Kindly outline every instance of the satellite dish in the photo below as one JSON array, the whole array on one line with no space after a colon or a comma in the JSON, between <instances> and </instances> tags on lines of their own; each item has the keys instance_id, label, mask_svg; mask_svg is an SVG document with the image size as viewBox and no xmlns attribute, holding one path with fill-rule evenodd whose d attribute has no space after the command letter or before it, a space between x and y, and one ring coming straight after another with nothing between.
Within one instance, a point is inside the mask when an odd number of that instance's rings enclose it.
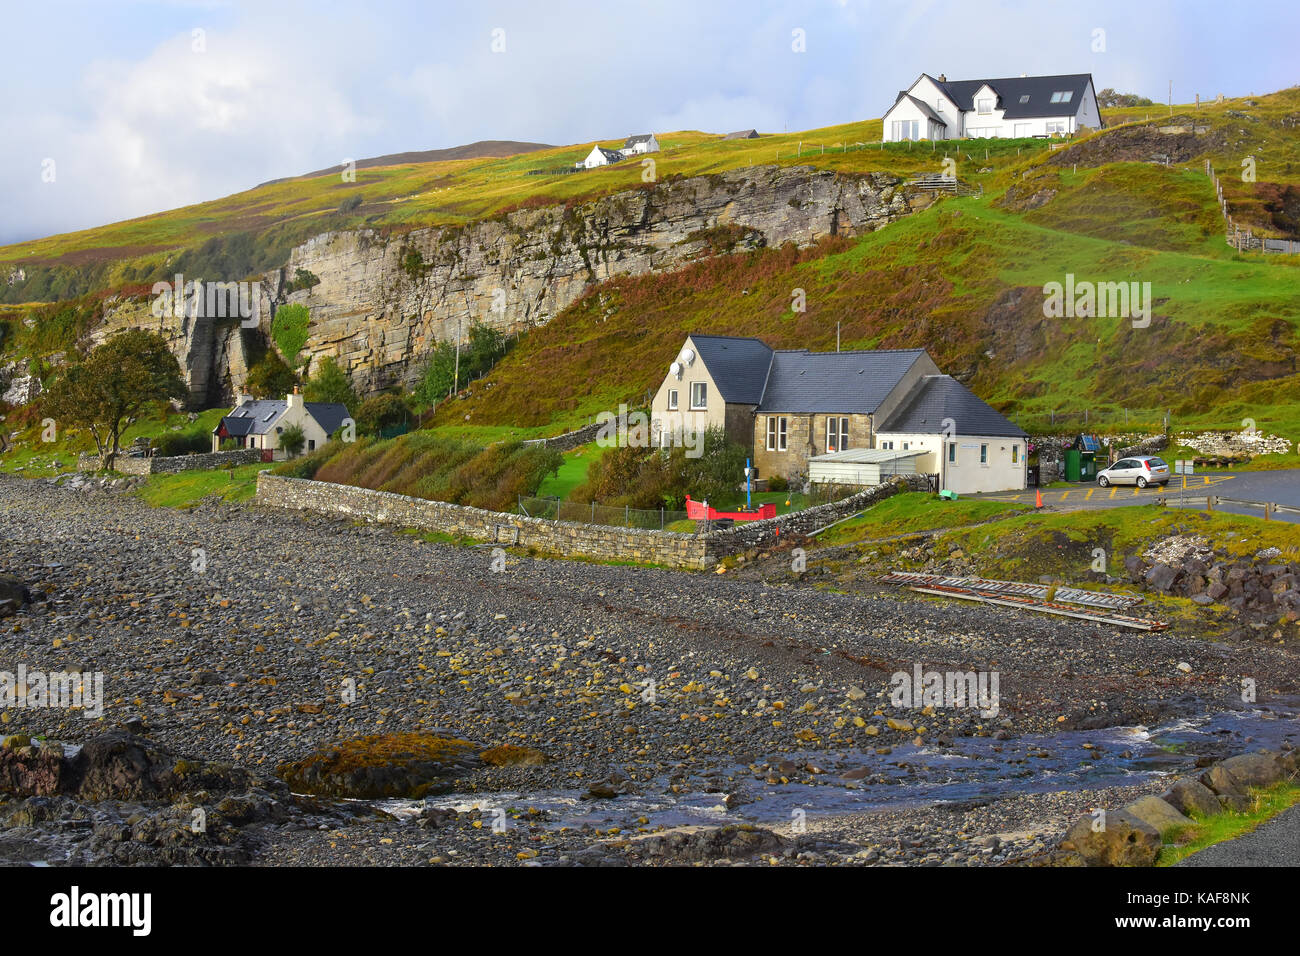
<instances>
[{"instance_id":1,"label":"satellite dish","mask_svg":"<svg viewBox=\"0 0 1300 956\"><path fill-rule=\"evenodd\" d=\"M682 371L682 365L678 362L673 362L670 367L670 373L675 376L680 378Z\"/></svg>"},{"instance_id":2,"label":"satellite dish","mask_svg":"<svg viewBox=\"0 0 1300 956\"><path fill-rule=\"evenodd\" d=\"M686 348L682 352L680 357L687 367L694 363L695 354L692 349Z\"/></svg>"}]
</instances>

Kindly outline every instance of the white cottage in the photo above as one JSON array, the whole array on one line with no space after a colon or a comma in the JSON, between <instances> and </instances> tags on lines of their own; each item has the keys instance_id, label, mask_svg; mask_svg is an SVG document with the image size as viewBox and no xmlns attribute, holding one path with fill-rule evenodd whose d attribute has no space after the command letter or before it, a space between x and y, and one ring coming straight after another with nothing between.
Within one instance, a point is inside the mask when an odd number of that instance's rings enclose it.
<instances>
[{"instance_id":1,"label":"white cottage","mask_svg":"<svg viewBox=\"0 0 1300 956\"><path fill-rule=\"evenodd\" d=\"M618 162L626 158L623 152L604 148L596 144L581 165L588 170Z\"/></svg>"},{"instance_id":2,"label":"white cottage","mask_svg":"<svg viewBox=\"0 0 1300 956\"><path fill-rule=\"evenodd\" d=\"M1083 74L949 81L942 73L937 79L924 73L906 90L900 91L894 104L884 115L882 141L1041 137L1074 134L1083 128L1100 129L1101 120L1091 74Z\"/></svg>"},{"instance_id":3,"label":"white cottage","mask_svg":"<svg viewBox=\"0 0 1300 956\"><path fill-rule=\"evenodd\" d=\"M654 134L643 134L628 137L622 149L623 156L628 156L648 153L659 152L660 147Z\"/></svg>"}]
</instances>

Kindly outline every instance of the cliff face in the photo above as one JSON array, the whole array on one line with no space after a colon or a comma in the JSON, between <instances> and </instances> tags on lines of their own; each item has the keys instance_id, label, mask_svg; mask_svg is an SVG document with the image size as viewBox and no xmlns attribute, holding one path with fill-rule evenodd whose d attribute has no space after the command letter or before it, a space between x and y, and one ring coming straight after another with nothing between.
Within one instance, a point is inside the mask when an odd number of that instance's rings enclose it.
<instances>
[{"instance_id":1,"label":"cliff face","mask_svg":"<svg viewBox=\"0 0 1300 956\"><path fill-rule=\"evenodd\" d=\"M912 211L913 196L904 196L899 180L888 176L849 177L810 168L768 166L660 183L575 205L525 209L458 228L430 228L388 238L367 230L322 234L294 249L286 266L261 278L260 327L267 333L274 307L300 301L311 309L312 325L304 352L314 360L333 355L363 394L399 382L410 383L419 373L422 357L438 340L454 340L477 321L511 332L546 323L592 284L615 276L671 269L719 245L735 250L791 242L803 246L830 235L852 236L870 232ZM132 302L113 307L96 337L124 324L156 328L168 336L190 380L193 404L220 402L243 385L248 341L235 323L196 318L152 317L148 303ZM302 268L321 280L309 290L287 292L287 283Z\"/></svg>"}]
</instances>

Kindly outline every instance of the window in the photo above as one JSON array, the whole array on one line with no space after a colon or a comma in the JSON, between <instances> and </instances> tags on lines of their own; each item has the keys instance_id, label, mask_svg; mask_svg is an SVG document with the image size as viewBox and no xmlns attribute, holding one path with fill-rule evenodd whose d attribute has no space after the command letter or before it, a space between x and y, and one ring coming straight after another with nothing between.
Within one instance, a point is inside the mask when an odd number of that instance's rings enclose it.
<instances>
[{"instance_id":1,"label":"window","mask_svg":"<svg viewBox=\"0 0 1300 956\"><path fill-rule=\"evenodd\" d=\"M919 120L894 120L891 124L891 140L896 141L912 140L914 141L919 139Z\"/></svg>"},{"instance_id":2,"label":"window","mask_svg":"<svg viewBox=\"0 0 1300 956\"><path fill-rule=\"evenodd\" d=\"M1025 94L1020 96L1019 101L1020 104L1024 104L1028 102L1030 98L1030 94Z\"/></svg>"},{"instance_id":3,"label":"window","mask_svg":"<svg viewBox=\"0 0 1300 956\"><path fill-rule=\"evenodd\" d=\"M766 448L770 451L787 451L787 419L783 417L769 416L767 420L767 439Z\"/></svg>"},{"instance_id":4,"label":"window","mask_svg":"<svg viewBox=\"0 0 1300 956\"><path fill-rule=\"evenodd\" d=\"M678 391L675 389L670 389L668 395L668 410L677 410L679 406Z\"/></svg>"},{"instance_id":5,"label":"window","mask_svg":"<svg viewBox=\"0 0 1300 956\"><path fill-rule=\"evenodd\" d=\"M707 383L698 382L691 385L691 409L705 409L707 406Z\"/></svg>"},{"instance_id":6,"label":"window","mask_svg":"<svg viewBox=\"0 0 1300 956\"><path fill-rule=\"evenodd\" d=\"M848 447L848 433L849 421L847 417L827 417L827 436L826 447L828 452L842 451Z\"/></svg>"},{"instance_id":7,"label":"window","mask_svg":"<svg viewBox=\"0 0 1300 956\"><path fill-rule=\"evenodd\" d=\"M1069 103L1072 99L1072 91L1057 91L1052 94L1050 101L1052 103Z\"/></svg>"},{"instance_id":8,"label":"window","mask_svg":"<svg viewBox=\"0 0 1300 956\"><path fill-rule=\"evenodd\" d=\"M988 444L981 444L980 449L980 465L988 465Z\"/></svg>"},{"instance_id":9,"label":"window","mask_svg":"<svg viewBox=\"0 0 1300 956\"><path fill-rule=\"evenodd\" d=\"M954 442L948 444L948 462L955 465L957 461L957 444Z\"/></svg>"},{"instance_id":10,"label":"window","mask_svg":"<svg viewBox=\"0 0 1300 956\"><path fill-rule=\"evenodd\" d=\"M1066 122L1057 120L1053 121L1050 120L1046 122L1046 131L1048 135L1057 134L1064 134L1066 131Z\"/></svg>"},{"instance_id":11,"label":"window","mask_svg":"<svg viewBox=\"0 0 1300 956\"><path fill-rule=\"evenodd\" d=\"M993 110L993 100L990 98L980 98L977 103L977 113L984 115L991 114Z\"/></svg>"},{"instance_id":12,"label":"window","mask_svg":"<svg viewBox=\"0 0 1300 956\"><path fill-rule=\"evenodd\" d=\"M1019 456L1019 448L1018 444L1013 444L1011 447L1011 460L1013 464L1018 464L1020 459Z\"/></svg>"},{"instance_id":13,"label":"window","mask_svg":"<svg viewBox=\"0 0 1300 956\"><path fill-rule=\"evenodd\" d=\"M909 450L909 442L903 442L902 445L902 450Z\"/></svg>"},{"instance_id":14,"label":"window","mask_svg":"<svg viewBox=\"0 0 1300 956\"><path fill-rule=\"evenodd\" d=\"M893 450L893 440L889 441L883 441L879 442L880 449L885 450Z\"/></svg>"},{"instance_id":15,"label":"window","mask_svg":"<svg viewBox=\"0 0 1300 956\"><path fill-rule=\"evenodd\" d=\"M314 451L316 446L315 440L308 440L307 444L308 448L308 451Z\"/></svg>"}]
</instances>

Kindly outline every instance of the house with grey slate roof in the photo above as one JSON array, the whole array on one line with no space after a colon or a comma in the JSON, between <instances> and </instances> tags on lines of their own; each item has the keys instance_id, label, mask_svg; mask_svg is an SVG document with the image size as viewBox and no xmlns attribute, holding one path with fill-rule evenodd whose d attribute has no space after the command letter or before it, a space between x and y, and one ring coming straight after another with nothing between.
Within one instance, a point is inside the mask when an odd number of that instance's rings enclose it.
<instances>
[{"instance_id":1,"label":"house with grey slate roof","mask_svg":"<svg viewBox=\"0 0 1300 956\"><path fill-rule=\"evenodd\" d=\"M907 89L901 91L883 119L882 142L929 140L1070 136L1084 128L1099 129L1102 124L1091 74L1077 74L949 81L943 73L936 78L924 73Z\"/></svg>"},{"instance_id":2,"label":"house with grey slate roof","mask_svg":"<svg viewBox=\"0 0 1300 956\"><path fill-rule=\"evenodd\" d=\"M282 458L285 454L279 444L280 436L289 426L297 425L302 429L305 437L304 452L311 452L325 443L338 429L351 420L348 410L342 403L305 402L297 386L292 393L280 400L236 396L236 405L212 431L212 451L219 451L223 442L229 441L239 448L258 448L276 453L273 457Z\"/></svg>"},{"instance_id":3,"label":"house with grey slate roof","mask_svg":"<svg viewBox=\"0 0 1300 956\"><path fill-rule=\"evenodd\" d=\"M905 459L910 470L939 475L940 486L961 493L1025 488L1027 434L948 375L944 375L924 349L837 351L775 350L756 338L691 334L671 364L651 406L651 437L656 445L672 445L683 432L719 427L733 440L752 449L751 458L759 478L781 476L800 482L819 473L819 460L838 455L835 474L844 475L844 452L861 449L898 453L866 456L876 466L885 458Z\"/></svg>"}]
</instances>

